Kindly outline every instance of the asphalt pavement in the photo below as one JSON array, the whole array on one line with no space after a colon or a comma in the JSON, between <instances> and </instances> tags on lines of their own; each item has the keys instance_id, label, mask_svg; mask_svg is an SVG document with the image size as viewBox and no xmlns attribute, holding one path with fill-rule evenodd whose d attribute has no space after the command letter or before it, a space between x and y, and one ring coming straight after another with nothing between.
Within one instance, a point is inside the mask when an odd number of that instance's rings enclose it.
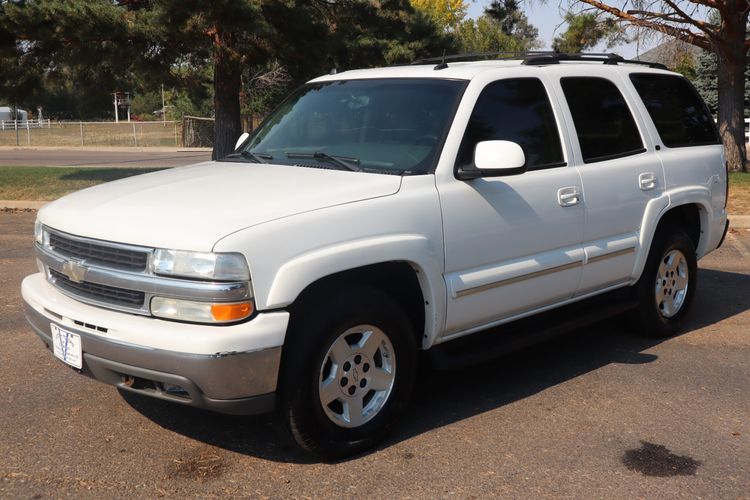
<instances>
[{"instance_id":1,"label":"asphalt pavement","mask_svg":"<svg viewBox=\"0 0 750 500\"><path fill-rule=\"evenodd\" d=\"M255 496L259 497L542 498L750 498L750 230L733 230L722 248L701 261L697 297L684 334L661 341L641 337L618 317L487 364L455 372L422 371L412 404L397 432L375 451L336 463L320 463L288 446L269 417L229 417L126 394L75 373L53 357L24 323L19 290L22 277L36 271L31 252L34 212L0 211L0 430L0 498L76 497L91 498Z\"/></svg>"},{"instance_id":2,"label":"asphalt pavement","mask_svg":"<svg viewBox=\"0 0 750 500\"><path fill-rule=\"evenodd\" d=\"M111 167L144 168L175 167L210 160L211 156L210 149L200 148L190 149L168 148L92 148L88 149L72 148L22 148L0 147L0 166L43 166L66 167Z\"/></svg>"}]
</instances>

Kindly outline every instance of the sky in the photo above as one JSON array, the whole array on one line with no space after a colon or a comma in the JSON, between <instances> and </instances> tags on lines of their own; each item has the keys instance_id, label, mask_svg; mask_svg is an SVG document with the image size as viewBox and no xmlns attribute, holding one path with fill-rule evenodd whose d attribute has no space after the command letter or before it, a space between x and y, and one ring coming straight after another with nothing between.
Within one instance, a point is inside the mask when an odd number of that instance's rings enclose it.
<instances>
[{"instance_id":1,"label":"sky","mask_svg":"<svg viewBox=\"0 0 750 500\"><path fill-rule=\"evenodd\" d=\"M552 38L566 30L566 24L561 25L565 9L568 4L566 0L548 0L544 2L537 0L523 0L521 5L531 23L539 29L539 37L544 45L543 50L550 50ZM651 43L641 43L640 48L637 43L619 45L608 50L605 46L598 47L590 52L614 52L626 58L633 58L653 47L656 44L652 41ZM490 0L470 0L468 15L474 19L482 14L486 6L490 4Z\"/></svg>"}]
</instances>

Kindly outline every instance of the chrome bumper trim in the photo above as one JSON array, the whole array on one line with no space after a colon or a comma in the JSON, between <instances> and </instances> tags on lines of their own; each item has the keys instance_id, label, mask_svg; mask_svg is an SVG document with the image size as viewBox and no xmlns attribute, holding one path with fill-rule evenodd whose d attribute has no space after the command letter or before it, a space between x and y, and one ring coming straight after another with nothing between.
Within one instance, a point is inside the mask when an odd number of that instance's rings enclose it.
<instances>
[{"instance_id":1,"label":"chrome bumper trim","mask_svg":"<svg viewBox=\"0 0 750 500\"><path fill-rule=\"evenodd\" d=\"M273 393L276 389L282 347L249 352L218 353L211 355L189 354L111 341L102 336L92 334L83 329L48 318L24 301L26 319L34 331L48 347L52 346L50 325L54 324L80 335L84 359L83 374L109 384L130 390L122 377L128 375L166 383L174 383L185 388L191 397L187 400L156 391L147 395L191 405L222 411L221 404L210 406L211 401L236 400Z\"/></svg>"}]
</instances>

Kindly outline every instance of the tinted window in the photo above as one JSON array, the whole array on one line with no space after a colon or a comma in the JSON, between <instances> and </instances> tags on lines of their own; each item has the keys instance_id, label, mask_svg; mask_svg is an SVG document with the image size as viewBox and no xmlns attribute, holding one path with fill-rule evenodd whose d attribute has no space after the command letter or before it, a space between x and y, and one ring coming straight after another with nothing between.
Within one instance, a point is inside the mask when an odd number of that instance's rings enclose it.
<instances>
[{"instance_id":1,"label":"tinted window","mask_svg":"<svg viewBox=\"0 0 750 500\"><path fill-rule=\"evenodd\" d=\"M622 95L613 82L602 78L580 77L567 77L561 79L561 85L570 109L579 141L584 162L588 163L644 152L643 144L633 117Z\"/></svg>"},{"instance_id":2,"label":"tinted window","mask_svg":"<svg viewBox=\"0 0 750 500\"><path fill-rule=\"evenodd\" d=\"M653 121L664 145L671 147L679 147L721 143L715 124L708 110L696 91L688 81L681 77L667 75L645 74L631 74L630 77Z\"/></svg>"},{"instance_id":3,"label":"tinted window","mask_svg":"<svg viewBox=\"0 0 750 500\"><path fill-rule=\"evenodd\" d=\"M457 162L458 166L468 166L473 164L473 156L475 147L478 142L490 140L506 140L518 143L524 151L529 169L564 165L560 139L552 108L544 87L540 80L533 78L503 80L491 83L482 91L473 111L461 144Z\"/></svg>"}]
</instances>

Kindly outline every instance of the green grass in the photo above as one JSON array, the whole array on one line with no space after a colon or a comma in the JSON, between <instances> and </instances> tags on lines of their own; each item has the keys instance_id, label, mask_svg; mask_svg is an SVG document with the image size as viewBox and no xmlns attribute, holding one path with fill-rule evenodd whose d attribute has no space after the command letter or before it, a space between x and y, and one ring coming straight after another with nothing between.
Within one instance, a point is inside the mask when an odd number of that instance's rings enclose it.
<instances>
[{"instance_id":1,"label":"green grass","mask_svg":"<svg viewBox=\"0 0 750 500\"><path fill-rule=\"evenodd\" d=\"M162 169L111 168L51 167L20 167L8 166L0 168L0 200L53 200L71 192L102 183Z\"/></svg>"},{"instance_id":2,"label":"green grass","mask_svg":"<svg viewBox=\"0 0 750 500\"><path fill-rule=\"evenodd\" d=\"M741 187L750 189L750 172L746 173L740 172L729 172L729 181L730 187Z\"/></svg>"},{"instance_id":3,"label":"green grass","mask_svg":"<svg viewBox=\"0 0 750 500\"><path fill-rule=\"evenodd\" d=\"M729 175L729 192L728 211L730 214L745 215L750 215L750 173L732 172Z\"/></svg>"}]
</instances>

